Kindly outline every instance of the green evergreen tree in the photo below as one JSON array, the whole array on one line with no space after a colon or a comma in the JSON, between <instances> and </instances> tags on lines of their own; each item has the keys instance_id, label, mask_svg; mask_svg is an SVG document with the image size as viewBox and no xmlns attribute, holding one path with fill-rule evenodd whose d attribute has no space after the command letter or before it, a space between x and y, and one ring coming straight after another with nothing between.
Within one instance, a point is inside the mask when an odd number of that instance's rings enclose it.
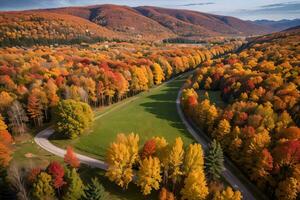
<instances>
[{"instance_id":1,"label":"green evergreen tree","mask_svg":"<svg viewBox=\"0 0 300 200\"><path fill-rule=\"evenodd\" d=\"M210 145L206 158L205 166L207 173L208 171L209 176L212 180L216 180L219 179L221 174L224 169L224 160L223 151L221 145L215 140L214 139Z\"/></svg>"},{"instance_id":2,"label":"green evergreen tree","mask_svg":"<svg viewBox=\"0 0 300 200\"><path fill-rule=\"evenodd\" d=\"M91 181L91 183L86 187L85 192L85 197L82 199L87 200L107 200L109 199L109 195L105 190L105 189L102 184L101 184L97 178L93 178Z\"/></svg>"},{"instance_id":3,"label":"green evergreen tree","mask_svg":"<svg viewBox=\"0 0 300 200\"><path fill-rule=\"evenodd\" d=\"M62 199L65 200L77 200L82 198L84 194L84 185L80 177L75 168L72 169L66 169L66 172L65 179L67 183L67 188L64 195Z\"/></svg>"}]
</instances>

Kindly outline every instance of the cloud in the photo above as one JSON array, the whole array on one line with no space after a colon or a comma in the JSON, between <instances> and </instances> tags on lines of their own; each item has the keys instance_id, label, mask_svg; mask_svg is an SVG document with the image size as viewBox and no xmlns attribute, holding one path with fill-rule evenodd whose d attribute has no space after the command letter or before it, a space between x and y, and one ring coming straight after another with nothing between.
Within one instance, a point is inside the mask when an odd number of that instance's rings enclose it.
<instances>
[{"instance_id":1,"label":"cloud","mask_svg":"<svg viewBox=\"0 0 300 200\"><path fill-rule=\"evenodd\" d=\"M216 3L213 2L205 2L201 3L192 3L180 5L177 6L188 6L186 7L191 6L199 6L208 5L212 5Z\"/></svg>"},{"instance_id":2,"label":"cloud","mask_svg":"<svg viewBox=\"0 0 300 200\"><path fill-rule=\"evenodd\" d=\"M262 6L258 9L257 8L256 12L291 12L295 13L300 12L300 3L299 1L297 2L296 1L292 2L280 3L275 4L271 4Z\"/></svg>"},{"instance_id":3,"label":"cloud","mask_svg":"<svg viewBox=\"0 0 300 200\"><path fill-rule=\"evenodd\" d=\"M257 19L270 19L274 20L287 19L291 19L300 18L300 2L299 0L297 1L293 1L281 3L263 5L255 7L252 9L238 9L231 11L216 11L215 14L227 15L234 16L244 19L256 20Z\"/></svg>"},{"instance_id":4,"label":"cloud","mask_svg":"<svg viewBox=\"0 0 300 200\"><path fill-rule=\"evenodd\" d=\"M290 2L273 4L264 5L256 8L257 9L250 9L252 10L245 9L234 11L238 13L261 14L268 14L266 13L273 14L286 14L284 13L291 14L299 14L300 12L300 1L292 1L294 2Z\"/></svg>"}]
</instances>

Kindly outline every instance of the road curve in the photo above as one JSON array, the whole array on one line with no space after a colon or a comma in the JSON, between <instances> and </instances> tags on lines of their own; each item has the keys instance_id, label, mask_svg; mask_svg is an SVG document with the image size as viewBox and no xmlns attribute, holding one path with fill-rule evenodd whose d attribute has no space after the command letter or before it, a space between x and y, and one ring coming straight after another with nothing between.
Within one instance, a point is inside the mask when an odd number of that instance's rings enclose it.
<instances>
[{"instance_id":1,"label":"road curve","mask_svg":"<svg viewBox=\"0 0 300 200\"><path fill-rule=\"evenodd\" d=\"M64 157L65 153L66 155L66 150L60 148L52 144L48 139L54 132L53 126L48 128L38 133L34 138L34 140L38 146L39 145L42 148L51 153L59 157ZM99 160L86 156L76 153L76 155L81 163L87 164L87 165L91 167L98 168L106 170L107 168L107 164L103 161Z\"/></svg>"},{"instance_id":2,"label":"road curve","mask_svg":"<svg viewBox=\"0 0 300 200\"><path fill-rule=\"evenodd\" d=\"M42 131L37 134L34 138L35 143L45 150L59 157L64 157L65 153L66 155L66 150L58 147L54 145L50 142L48 138L55 132L53 127L48 127ZM106 170L108 166L104 161L95 159L78 153L75 153L81 163L83 163L91 167L98 168L105 170ZM139 98L139 96L134 96L136 97L132 97L129 101L122 102L118 105L104 113L97 116L93 119L97 119L102 117L116 109L129 103ZM191 74L194 70L188 72L186 72L165 82L154 88L152 89L156 89L161 87L161 86L171 82L183 76Z\"/></svg>"},{"instance_id":3,"label":"road curve","mask_svg":"<svg viewBox=\"0 0 300 200\"><path fill-rule=\"evenodd\" d=\"M231 163L228 159L228 158L224 157L224 166L225 168L222 174L222 175L231 186L236 189L240 190L243 196L243 199L248 200L254 200L256 199L251 191L240 179L235 176L233 172L238 173L236 168L232 169L233 168ZM182 89L184 88L181 88L178 93L176 101L176 105L178 114L189 132L194 138L197 142L201 144L204 150L208 149L209 140L207 136L200 130L195 130L195 128L191 125L190 121L186 118L184 114L180 103L180 99L182 94Z\"/></svg>"},{"instance_id":4,"label":"road curve","mask_svg":"<svg viewBox=\"0 0 300 200\"><path fill-rule=\"evenodd\" d=\"M54 127L49 127L38 133L34 138L35 143L45 150L59 157L64 157L66 150L58 147L54 145L49 141L49 137L54 133ZM199 135L194 128L190 124L184 115L180 103L180 99L182 91L182 87L178 93L176 101L176 105L178 114L189 132L194 138L197 142L201 144L204 149L208 149L208 143L206 138ZM249 190L228 168L226 158L225 160L225 169L223 173L223 177L234 187L238 187L242 193L244 199L249 200L254 200L255 198ZM75 153L81 163L83 163L91 167L98 168L105 170L107 170L108 165L104 161L95 159L78 153ZM133 97L132 100L122 103L118 105L114 108L96 117L96 118L100 118L112 111L117 107L122 106L139 98L140 97ZM191 74L195 70L192 70L163 83L159 87L172 81L183 76Z\"/></svg>"}]
</instances>

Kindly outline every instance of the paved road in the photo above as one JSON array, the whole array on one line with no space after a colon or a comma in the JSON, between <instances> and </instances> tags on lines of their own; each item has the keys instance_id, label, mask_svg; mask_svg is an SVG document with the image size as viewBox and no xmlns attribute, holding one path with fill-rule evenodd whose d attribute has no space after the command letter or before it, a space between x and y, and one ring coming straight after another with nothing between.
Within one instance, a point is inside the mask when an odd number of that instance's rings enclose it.
<instances>
[{"instance_id":1,"label":"paved road","mask_svg":"<svg viewBox=\"0 0 300 200\"><path fill-rule=\"evenodd\" d=\"M66 150L60 148L52 144L48 139L54 132L54 129L51 127L48 128L40 132L35 136L34 140L36 143L38 145L47 151L50 152L59 157L64 157L65 153L66 155ZM106 170L107 168L107 164L103 161L92 158L76 153L77 156L80 162L88 165L92 167L94 167Z\"/></svg>"},{"instance_id":2,"label":"paved road","mask_svg":"<svg viewBox=\"0 0 300 200\"><path fill-rule=\"evenodd\" d=\"M54 131L53 127L48 127L50 128L45 129L37 134L34 139L35 143L45 150L59 157L64 157L66 150L58 147L52 144L48 139L54 132ZM76 153L76 155L81 163L87 164L91 167L99 168L105 170L107 169L107 165L104 161L95 159L81 154ZM118 108L127 104L141 97L139 96L131 97L131 99L123 102L122 102L118 105L104 113L97 116L94 118L96 119L100 118L104 116ZM180 78L183 76L191 74L194 71L190 71L183 74L179 76L173 78L154 88L152 89L156 89L175 80L176 79Z\"/></svg>"},{"instance_id":3,"label":"paved road","mask_svg":"<svg viewBox=\"0 0 300 200\"><path fill-rule=\"evenodd\" d=\"M47 151L52 153L57 156L64 157L66 150L58 147L52 144L48 139L54 132L54 128L50 127L40 132L35 136L34 140L36 143L38 145ZM224 178L234 187L238 187L241 192L242 192L244 199L249 200L253 200L255 199L251 192L248 189L232 172L232 170L228 170L228 167L225 161L225 170L223 173ZM182 90L180 90L177 97L176 102L177 110L180 117L182 121L185 125L190 134L194 137L196 141L200 143L205 150L209 146L207 140L200 136L193 128L185 117L181 108L180 103L180 99ZM75 153L81 163L87 164L91 167L99 168L105 170L107 169L107 165L104 161L95 159L81 154ZM124 105L139 98L140 97L133 97L132 100L122 103L118 105L114 108L96 117L96 118L100 118L119 107ZM164 83L157 87L159 87L172 81L183 76L186 76L192 73L194 71L190 71L183 74Z\"/></svg>"},{"instance_id":4,"label":"paved road","mask_svg":"<svg viewBox=\"0 0 300 200\"><path fill-rule=\"evenodd\" d=\"M233 169L232 163L225 157L224 161L224 166L225 168L222 174L223 176L229 184L236 189L238 189L242 192L243 198L243 199L248 200L253 200L258 199L253 196L253 195L249 188L236 177L233 172L237 173L241 173L235 168ZM194 138L197 142L201 144L204 150L208 149L209 140L207 136L200 130L196 130L189 120L186 118L183 112L181 107L180 100L182 92L182 88L178 91L178 95L176 101L176 105L178 114L189 132ZM250 184L252 183L247 183ZM261 197L264 198L266 197Z\"/></svg>"}]
</instances>

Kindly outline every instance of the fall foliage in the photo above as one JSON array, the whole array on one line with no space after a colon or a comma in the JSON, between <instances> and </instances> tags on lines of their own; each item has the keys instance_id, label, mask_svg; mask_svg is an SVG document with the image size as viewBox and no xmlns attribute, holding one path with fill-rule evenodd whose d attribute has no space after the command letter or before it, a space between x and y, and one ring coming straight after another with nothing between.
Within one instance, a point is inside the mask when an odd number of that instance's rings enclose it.
<instances>
[{"instance_id":1,"label":"fall foliage","mask_svg":"<svg viewBox=\"0 0 300 200\"><path fill-rule=\"evenodd\" d=\"M10 161L12 158L12 149L11 147L13 140L10 134L7 129L8 128L3 119L0 113L0 167L6 167L8 166Z\"/></svg>"},{"instance_id":2,"label":"fall foliage","mask_svg":"<svg viewBox=\"0 0 300 200\"><path fill-rule=\"evenodd\" d=\"M80 163L77 157L74 152L72 147L70 146L68 146L66 152L65 156L64 157L64 161L65 163L73 168L78 168L80 164Z\"/></svg>"},{"instance_id":3,"label":"fall foliage","mask_svg":"<svg viewBox=\"0 0 300 200\"><path fill-rule=\"evenodd\" d=\"M235 54L229 54L222 58L215 59L210 62L203 63L196 71L186 82L181 101L184 111L210 138L214 139L220 143L224 151L237 165L263 192L268 191L269 198L286 199L295 199L299 197L300 189L295 186L299 183L293 170L300 164L299 121L300 111L299 102L300 98L299 85L299 56L296 51L299 47L299 29L285 31L258 38L249 43L248 47ZM211 162L215 159L211 151L206 157L205 163L210 175L215 174L216 166ZM229 188L222 192L228 196L232 193ZM219 194L217 199L228 199ZM217 95L212 98L208 93ZM241 197L229 197L234 199ZM194 98L189 100L189 96Z\"/></svg>"}]
</instances>

